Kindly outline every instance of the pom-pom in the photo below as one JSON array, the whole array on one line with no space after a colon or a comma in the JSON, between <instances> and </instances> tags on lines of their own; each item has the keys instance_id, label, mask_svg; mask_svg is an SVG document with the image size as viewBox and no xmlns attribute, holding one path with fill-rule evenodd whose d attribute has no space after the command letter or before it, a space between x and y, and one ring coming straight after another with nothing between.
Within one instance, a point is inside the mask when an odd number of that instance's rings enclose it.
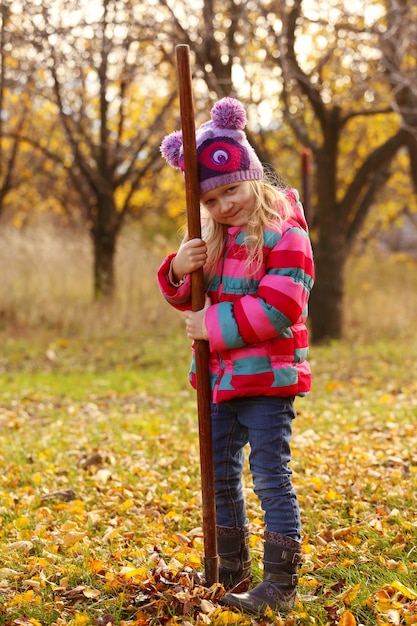
<instances>
[{"instance_id":1,"label":"pom-pom","mask_svg":"<svg viewBox=\"0 0 417 626\"><path fill-rule=\"evenodd\" d=\"M225 97L215 103L211 111L211 118L216 127L233 130L242 130L245 128L247 119L246 116L246 112L241 102L236 99L228 97Z\"/></svg>"},{"instance_id":2,"label":"pom-pom","mask_svg":"<svg viewBox=\"0 0 417 626\"><path fill-rule=\"evenodd\" d=\"M183 144L182 135L182 131L174 131L163 139L160 149L162 155L166 160L168 164L175 168L180 168L180 158L182 151Z\"/></svg>"}]
</instances>

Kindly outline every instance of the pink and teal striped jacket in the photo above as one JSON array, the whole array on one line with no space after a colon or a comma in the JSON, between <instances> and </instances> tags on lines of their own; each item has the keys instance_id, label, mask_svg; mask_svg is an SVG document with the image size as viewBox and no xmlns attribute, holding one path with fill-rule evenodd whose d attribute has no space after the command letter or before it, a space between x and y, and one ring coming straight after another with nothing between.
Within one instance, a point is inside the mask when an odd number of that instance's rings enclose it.
<instances>
[{"instance_id":1,"label":"pink and teal striped jacket","mask_svg":"<svg viewBox=\"0 0 417 626\"><path fill-rule=\"evenodd\" d=\"M294 208L294 214L283 226L282 232L268 229L264 231L264 259L262 267L252 275L245 267L247 251L244 241L245 233L240 227L229 227L223 257L207 289L212 305L207 310L206 321L210 350L209 366L213 401L217 403L239 397L254 396L294 396L307 394L311 386L311 374L308 360L308 333L305 324L307 317L309 296L314 280L313 254L302 207L295 190L291 189L285 191ZM163 262L158 273L158 282L162 293L169 304L181 311L191 308L190 277L186 276L184 282L176 287L169 281L169 269L175 254L171 254ZM196 387L194 359L190 371L190 383Z\"/></svg>"}]
</instances>

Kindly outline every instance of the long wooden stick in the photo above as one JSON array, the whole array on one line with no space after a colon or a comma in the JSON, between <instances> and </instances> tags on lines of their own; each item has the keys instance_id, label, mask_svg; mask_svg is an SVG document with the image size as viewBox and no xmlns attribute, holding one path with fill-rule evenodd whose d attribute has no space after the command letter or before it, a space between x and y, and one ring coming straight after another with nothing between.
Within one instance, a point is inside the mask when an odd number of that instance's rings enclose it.
<instances>
[{"instance_id":1,"label":"long wooden stick","mask_svg":"<svg viewBox=\"0 0 417 626\"><path fill-rule=\"evenodd\" d=\"M210 408L211 394L208 364L209 350L208 341L196 340L194 344L196 369L198 417L203 523L205 576L208 587L218 581L218 570L214 475L213 451ZM184 157L184 163L188 232L189 238L201 238L200 199L197 154L196 146L194 108L189 53L189 45L176 45L176 51ZM205 295L203 269L201 268L191 274L192 311L198 311L204 307Z\"/></svg>"}]
</instances>

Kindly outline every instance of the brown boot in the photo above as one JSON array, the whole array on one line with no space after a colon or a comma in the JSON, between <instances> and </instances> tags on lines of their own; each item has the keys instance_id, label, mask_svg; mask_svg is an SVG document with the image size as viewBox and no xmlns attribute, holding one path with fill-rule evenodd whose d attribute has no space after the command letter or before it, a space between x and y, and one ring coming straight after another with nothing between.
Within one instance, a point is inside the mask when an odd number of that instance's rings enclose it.
<instances>
[{"instance_id":1,"label":"brown boot","mask_svg":"<svg viewBox=\"0 0 417 626\"><path fill-rule=\"evenodd\" d=\"M245 593L227 593L222 599L222 604L234 607L251 614L258 615L262 613L269 607L273 610L285 613L289 611L294 607L296 596L296 589L298 581L297 571L301 560L301 544L290 538L267 530L265 534L264 557L264 574L263 581L250 591Z\"/></svg>"},{"instance_id":2,"label":"brown boot","mask_svg":"<svg viewBox=\"0 0 417 626\"><path fill-rule=\"evenodd\" d=\"M223 584L226 590L232 589L245 580L249 581L251 573L251 561L249 553L249 526L245 525L243 528L223 527L217 526L217 543L219 558L219 582Z\"/></svg>"}]
</instances>

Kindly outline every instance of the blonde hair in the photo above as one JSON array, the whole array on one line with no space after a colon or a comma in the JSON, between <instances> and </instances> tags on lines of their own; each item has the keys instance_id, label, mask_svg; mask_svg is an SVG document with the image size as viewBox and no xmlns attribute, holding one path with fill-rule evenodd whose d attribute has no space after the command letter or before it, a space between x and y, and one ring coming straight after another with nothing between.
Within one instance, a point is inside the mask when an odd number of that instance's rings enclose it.
<instances>
[{"instance_id":1,"label":"blonde hair","mask_svg":"<svg viewBox=\"0 0 417 626\"><path fill-rule=\"evenodd\" d=\"M264 230L269 229L280 232L284 223L292 215L292 206L282 191L264 179L262 180L249 181L255 196L255 204L253 213L245 228L245 235L244 244L248 246L248 255L246 263L247 272L254 262L255 267L247 275L254 274L263 263ZM202 208L202 237L208 246L208 258L205 269L209 282L215 274L217 265L223 253L227 227L213 219L209 212Z\"/></svg>"}]
</instances>

